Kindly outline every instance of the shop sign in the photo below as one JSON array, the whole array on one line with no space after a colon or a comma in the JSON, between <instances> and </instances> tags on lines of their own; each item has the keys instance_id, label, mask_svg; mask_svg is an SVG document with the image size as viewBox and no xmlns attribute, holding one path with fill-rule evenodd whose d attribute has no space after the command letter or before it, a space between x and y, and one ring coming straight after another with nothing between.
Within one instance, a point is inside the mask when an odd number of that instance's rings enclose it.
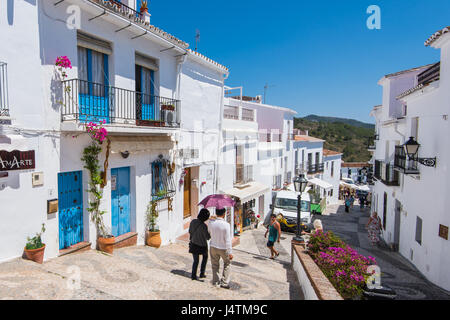
<instances>
[{"instance_id":1,"label":"shop sign","mask_svg":"<svg viewBox=\"0 0 450 320\"><path fill-rule=\"evenodd\" d=\"M4 150L0 150L0 171L9 171L16 170L35 169L35 150L27 151L20 151L16 150L9 152Z\"/></svg>"}]
</instances>

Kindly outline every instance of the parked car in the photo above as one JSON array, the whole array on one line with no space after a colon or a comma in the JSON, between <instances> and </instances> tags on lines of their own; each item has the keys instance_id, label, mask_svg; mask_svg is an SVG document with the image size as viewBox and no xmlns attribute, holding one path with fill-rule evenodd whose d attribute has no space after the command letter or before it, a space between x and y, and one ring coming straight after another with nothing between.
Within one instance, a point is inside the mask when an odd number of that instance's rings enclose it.
<instances>
[{"instance_id":1,"label":"parked car","mask_svg":"<svg viewBox=\"0 0 450 320\"><path fill-rule=\"evenodd\" d=\"M287 190L283 190L276 193L274 199L273 203L270 207L271 209L271 213L273 213L277 216L277 220L280 222L281 230L289 232L295 232L297 225L297 216L298 192ZM311 224L311 206L310 195L306 192L302 193L301 206L300 218L302 224ZM268 226L270 222L270 214L265 217L264 225Z\"/></svg>"}]
</instances>

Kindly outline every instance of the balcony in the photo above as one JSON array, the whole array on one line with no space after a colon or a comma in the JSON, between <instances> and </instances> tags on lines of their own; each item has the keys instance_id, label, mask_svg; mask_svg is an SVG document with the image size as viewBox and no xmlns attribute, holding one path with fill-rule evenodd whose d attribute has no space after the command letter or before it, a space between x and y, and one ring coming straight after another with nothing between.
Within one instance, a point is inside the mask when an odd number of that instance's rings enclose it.
<instances>
[{"instance_id":1,"label":"balcony","mask_svg":"<svg viewBox=\"0 0 450 320\"><path fill-rule=\"evenodd\" d=\"M308 164L307 167L307 173L309 174L320 173L324 171L324 163L320 163L316 164Z\"/></svg>"},{"instance_id":2,"label":"balcony","mask_svg":"<svg viewBox=\"0 0 450 320\"><path fill-rule=\"evenodd\" d=\"M140 92L99 84L77 79L69 80L63 82L63 104L61 113L62 121L91 122L97 122L104 121L108 124L124 124L133 125L141 127L159 127L178 128L180 125L180 101L174 99L145 94Z\"/></svg>"},{"instance_id":3,"label":"balcony","mask_svg":"<svg viewBox=\"0 0 450 320\"><path fill-rule=\"evenodd\" d=\"M224 119L239 120L251 122L255 122L256 120L256 110L237 106L225 105L224 108L223 117Z\"/></svg>"},{"instance_id":4,"label":"balcony","mask_svg":"<svg viewBox=\"0 0 450 320\"><path fill-rule=\"evenodd\" d=\"M377 160L375 162L375 178L380 181L387 186L399 186L399 175L398 171L394 169L394 165Z\"/></svg>"},{"instance_id":5,"label":"balcony","mask_svg":"<svg viewBox=\"0 0 450 320\"><path fill-rule=\"evenodd\" d=\"M3 62L0 62L0 124L3 117L4 118L9 118L10 115L9 112L8 87L7 76L7 64Z\"/></svg>"},{"instance_id":6,"label":"balcony","mask_svg":"<svg viewBox=\"0 0 450 320\"><path fill-rule=\"evenodd\" d=\"M259 141L262 142L282 142L282 134L279 133L261 132L259 134Z\"/></svg>"},{"instance_id":7,"label":"balcony","mask_svg":"<svg viewBox=\"0 0 450 320\"><path fill-rule=\"evenodd\" d=\"M418 162L413 160L409 160L407 156L403 146L397 146L396 145L395 150L394 166L398 169L405 174L418 174L420 173L418 169Z\"/></svg>"},{"instance_id":8,"label":"balcony","mask_svg":"<svg viewBox=\"0 0 450 320\"><path fill-rule=\"evenodd\" d=\"M440 62L438 62L427 69L425 70L421 73L417 75L417 79L418 85L426 85L432 82L440 79Z\"/></svg>"},{"instance_id":9,"label":"balcony","mask_svg":"<svg viewBox=\"0 0 450 320\"><path fill-rule=\"evenodd\" d=\"M235 184L239 185L240 184L244 184L253 181L253 166L249 165L238 165L237 163L236 168L236 177Z\"/></svg>"}]
</instances>

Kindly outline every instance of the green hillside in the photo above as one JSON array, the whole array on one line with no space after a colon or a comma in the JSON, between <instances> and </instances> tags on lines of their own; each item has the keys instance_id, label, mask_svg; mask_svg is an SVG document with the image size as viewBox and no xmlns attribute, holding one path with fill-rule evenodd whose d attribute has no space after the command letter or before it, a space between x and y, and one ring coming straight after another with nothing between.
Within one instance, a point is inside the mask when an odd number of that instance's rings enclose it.
<instances>
[{"instance_id":1,"label":"green hillside","mask_svg":"<svg viewBox=\"0 0 450 320\"><path fill-rule=\"evenodd\" d=\"M343 153L343 161L348 162L365 162L371 159L371 153L367 150L368 144L368 138L373 139L374 133L374 126L368 127L364 125L370 125L355 120L335 118L333 119L340 119L340 121L327 121L327 119L321 121L315 120L319 118L328 118L326 117L320 117L311 119L311 116L303 118L294 118L294 127L303 130L308 130L310 136L316 137L325 140L324 148ZM357 125L348 124L350 123L353 123Z\"/></svg>"},{"instance_id":2,"label":"green hillside","mask_svg":"<svg viewBox=\"0 0 450 320\"><path fill-rule=\"evenodd\" d=\"M345 123L353 126L366 128L369 129L373 129L375 128L374 124L365 123L357 120L344 118L330 117L321 116L315 115L309 115L305 117L303 117L303 119L312 121L323 122L336 122Z\"/></svg>"}]
</instances>

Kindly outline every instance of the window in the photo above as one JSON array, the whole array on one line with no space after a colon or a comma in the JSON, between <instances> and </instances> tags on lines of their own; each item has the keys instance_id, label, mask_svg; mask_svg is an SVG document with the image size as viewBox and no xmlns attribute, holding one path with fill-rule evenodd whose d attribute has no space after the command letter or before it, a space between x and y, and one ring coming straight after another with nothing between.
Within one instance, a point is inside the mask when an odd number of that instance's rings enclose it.
<instances>
[{"instance_id":1,"label":"window","mask_svg":"<svg viewBox=\"0 0 450 320\"><path fill-rule=\"evenodd\" d=\"M331 164L331 177L335 176L334 175L334 161L332 161Z\"/></svg>"},{"instance_id":2,"label":"window","mask_svg":"<svg viewBox=\"0 0 450 320\"><path fill-rule=\"evenodd\" d=\"M154 93L154 71L139 65L135 65L135 81L136 97L137 115L139 120L154 120L156 112L155 108Z\"/></svg>"},{"instance_id":3,"label":"window","mask_svg":"<svg viewBox=\"0 0 450 320\"><path fill-rule=\"evenodd\" d=\"M174 182L173 177L173 172L171 175L169 172L170 164L167 160L159 159L151 163L152 173L152 200L159 200L174 196L176 191Z\"/></svg>"},{"instance_id":4,"label":"window","mask_svg":"<svg viewBox=\"0 0 450 320\"><path fill-rule=\"evenodd\" d=\"M95 96L104 96L105 94L104 86L108 84L108 72L107 68L108 62L108 55L89 49L81 47L78 47L78 75L80 80L87 81L91 83L89 85L85 84L80 86L80 93L89 94Z\"/></svg>"},{"instance_id":5,"label":"window","mask_svg":"<svg viewBox=\"0 0 450 320\"><path fill-rule=\"evenodd\" d=\"M315 157L315 164L319 164L320 162L320 153L318 152L316 152Z\"/></svg>"},{"instance_id":6,"label":"window","mask_svg":"<svg viewBox=\"0 0 450 320\"><path fill-rule=\"evenodd\" d=\"M422 243L422 220L421 218L417 216L416 222L416 226L415 239L421 246Z\"/></svg>"},{"instance_id":7,"label":"window","mask_svg":"<svg viewBox=\"0 0 450 320\"><path fill-rule=\"evenodd\" d=\"M110 110L110 104L112 103L109 98L108 62L108 55L91 49L80 46L79 45L77 50L78 60L78 92L80 119L82 121L100 121L104 120L109 124Z\"/></svg>"},{"instance_id":8,"label":"window","mask_svg":"<svg viewBox=\"0 0 450 320\"><path fill-rule=\"evenodd\" d=\"M259 196L259 203L258 208L258 212L262 217L264 214L264 195L260 195L262 196Z\"/></svg>"}]
</instances>

